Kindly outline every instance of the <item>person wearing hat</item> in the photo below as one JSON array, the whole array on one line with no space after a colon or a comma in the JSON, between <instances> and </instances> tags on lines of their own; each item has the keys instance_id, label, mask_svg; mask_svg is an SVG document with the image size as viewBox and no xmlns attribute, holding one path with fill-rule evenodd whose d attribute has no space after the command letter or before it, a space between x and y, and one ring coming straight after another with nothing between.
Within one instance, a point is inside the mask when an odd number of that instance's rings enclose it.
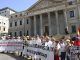
<instances>
[{"instance_id":1,"label":"person wearing hat","mask_svg":"<svg viewBox=\"0 0 80 60\"><path fill-rule=\"evenodd\" d=\"M47 36L45 37L46 43L45 41L45 46L51 47L53 44L53 43L49 37Z\"/></svg>"},{"instance_id":2,"label":"person wearing hat","mask_svg":"<svg viewBox=\"0 0 80 60\"><path fill-rule=\"evenodd\" d=\"M59 60L59 54L60 46L59 41L55 41L55 45L54 52L54 60Z\"/></svg>"},{"instance_id":3,"label":"person wearing hat","mask_svg":"<svg viewBox=\"0 0 80 60\"><path fill-rule=\"evenodd\" d=\"M71 44L70 43L70 39L67 39L66 42L67 43L66 50L66 59L69 60L70 60L70 50Z\"/></svg>"}]
</instances>

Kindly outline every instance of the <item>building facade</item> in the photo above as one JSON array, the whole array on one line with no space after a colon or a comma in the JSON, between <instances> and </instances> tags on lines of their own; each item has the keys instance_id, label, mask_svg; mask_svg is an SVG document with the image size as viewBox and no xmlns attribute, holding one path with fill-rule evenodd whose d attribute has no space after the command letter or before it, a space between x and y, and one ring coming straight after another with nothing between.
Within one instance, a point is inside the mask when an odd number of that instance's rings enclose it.
<instances>
[{"instance_id":1,"label":"building facade","mask_svg":"<svg viewBox=\"0 0 80 60\"><path fill-rule=\"evenodd\" d=\"M8 31L9 25L8 27L9 23L9 18L1 16L0 17L0 35L3 35L8 33Z\"/></svg>"},{"instance_id":2,"label":"building facade","mask_svg":"<svg viewBox=\"0 0 80 60\"><path fill-rule=\"evenodd\" d=\"M12 14L10 18L9 23L10 24L9 27L9 34L12 36L21 36L26 35L24 36L29 35L30 35L30 31L29 28L30 30L29 19L28 20L27 16L25 16L25 12L20 12L18 13Z\"/></svg>"},{"instance_id":3,"label":"building facade","mask_svg":"<svg viewBox=\"0 0 80 60\"><path fill-rule=\"evenodd\" d=\"M27 26L28 25L24 24L26 27L30 27L29 30L29 35L33 35L31 36L36 35L44 35L42 34L54 35L65 34L65 28L68 28L69 33L76 33L77 29L80 25L80 16L79 18L80 14L80 0L40 0L37 2L24 12L26 12L26 19L28 19L30 23L29 24L31 25ZM14 30L15 26L14 28L11 30ZM27 30L27 29L23 27L23 28ZM16 19L17 21L19 20L17 19ZM25 35L24 33L23 35ZM11 19L10 20L11 22Z\"/></svg>"},{"instance_id":4,"label":"building facade","mask_svg":"<svg viewBox=\"0 0 80 60\"><path fill-rule=\"evenodd\" d=\"M38 35L36 34L41 35L42 35L46 33L46 34L50 35L54 35L59 34L57 35L61 34L65 34L65 28L68 28L70 34L71 33L76 33L78 26L79 28L80 22L80 16L79 18L80 14L80 0L39 0L38 2L31 7L26 11L28 17L30 18L31 22L31 35Z\"/></svg>"},{"instance_id":5,"label":"building facade","mask_svg":"<svg viewBox=\"0 0 80 60\"><path fill-rule=\"evenodd\" d=\"M6 17L8 17L9 18L11 14L15 13L16 11L8 7L7 7L0 9L0 15Z\"/></svg>"},{"instance_id":6,"label":"building facade","mask_svg":"<svg viewBox=\"0 0 80 60\"><path fill-rule=\"evenodd\" d=\"M10 15L16 12L17 11L15 11L10 8L6 7L1 9L0 10L0 35L8 34L9 24L9 19Z\"/></svg>"}]
</instances>

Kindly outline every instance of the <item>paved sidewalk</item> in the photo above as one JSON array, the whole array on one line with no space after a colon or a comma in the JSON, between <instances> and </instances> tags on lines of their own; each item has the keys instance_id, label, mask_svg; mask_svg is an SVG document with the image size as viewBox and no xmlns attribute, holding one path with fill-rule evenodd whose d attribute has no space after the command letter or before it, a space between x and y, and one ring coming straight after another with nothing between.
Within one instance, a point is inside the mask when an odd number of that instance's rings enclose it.
<instances>
[{"instance_id":1,"label":"paved sidewalk","mask_svg":"<svg viewBox=\"0 0 80 60\"><path fill-rule=\"evenodd\" d=\"M0 60L25 60L27 59L19 56L15 56L14 54L6 54L0 53Z\"/></svg>"}]
</instances>

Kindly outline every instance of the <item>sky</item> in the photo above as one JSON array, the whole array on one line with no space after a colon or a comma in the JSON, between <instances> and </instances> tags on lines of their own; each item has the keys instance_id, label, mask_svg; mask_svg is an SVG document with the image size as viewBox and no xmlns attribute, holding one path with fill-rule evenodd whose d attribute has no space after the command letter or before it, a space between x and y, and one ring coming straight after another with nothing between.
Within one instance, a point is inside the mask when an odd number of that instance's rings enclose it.
<instances>
[{"instance_id":1,"label":"sky","mask_svg":"<svg viewBox=\"0 0 80 60\"><path fill-rule=\"evenodd\" d=\"M27 9L39 0L0 0L0 9L5 8L3 7L8 7L18 12L23 11Z\"/></svg>"}]
</instances>

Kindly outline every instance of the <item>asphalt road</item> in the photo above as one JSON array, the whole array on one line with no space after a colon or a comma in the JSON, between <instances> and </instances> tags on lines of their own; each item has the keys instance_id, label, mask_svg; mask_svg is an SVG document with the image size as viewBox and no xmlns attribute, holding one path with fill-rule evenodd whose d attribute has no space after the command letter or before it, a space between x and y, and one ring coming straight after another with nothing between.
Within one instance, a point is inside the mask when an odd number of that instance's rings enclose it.
<instances>
[{"instance_id":1,"label":"asphalt road","mask_svg":"<svg viewBox=\"0 0 80 60\"><path fill-rule=\"evenodd\" d=\"M10 54L0 53L0 60L27 60L27 59L20 56L18 56L14 54Z\"/></svg>"}]
</instances>

